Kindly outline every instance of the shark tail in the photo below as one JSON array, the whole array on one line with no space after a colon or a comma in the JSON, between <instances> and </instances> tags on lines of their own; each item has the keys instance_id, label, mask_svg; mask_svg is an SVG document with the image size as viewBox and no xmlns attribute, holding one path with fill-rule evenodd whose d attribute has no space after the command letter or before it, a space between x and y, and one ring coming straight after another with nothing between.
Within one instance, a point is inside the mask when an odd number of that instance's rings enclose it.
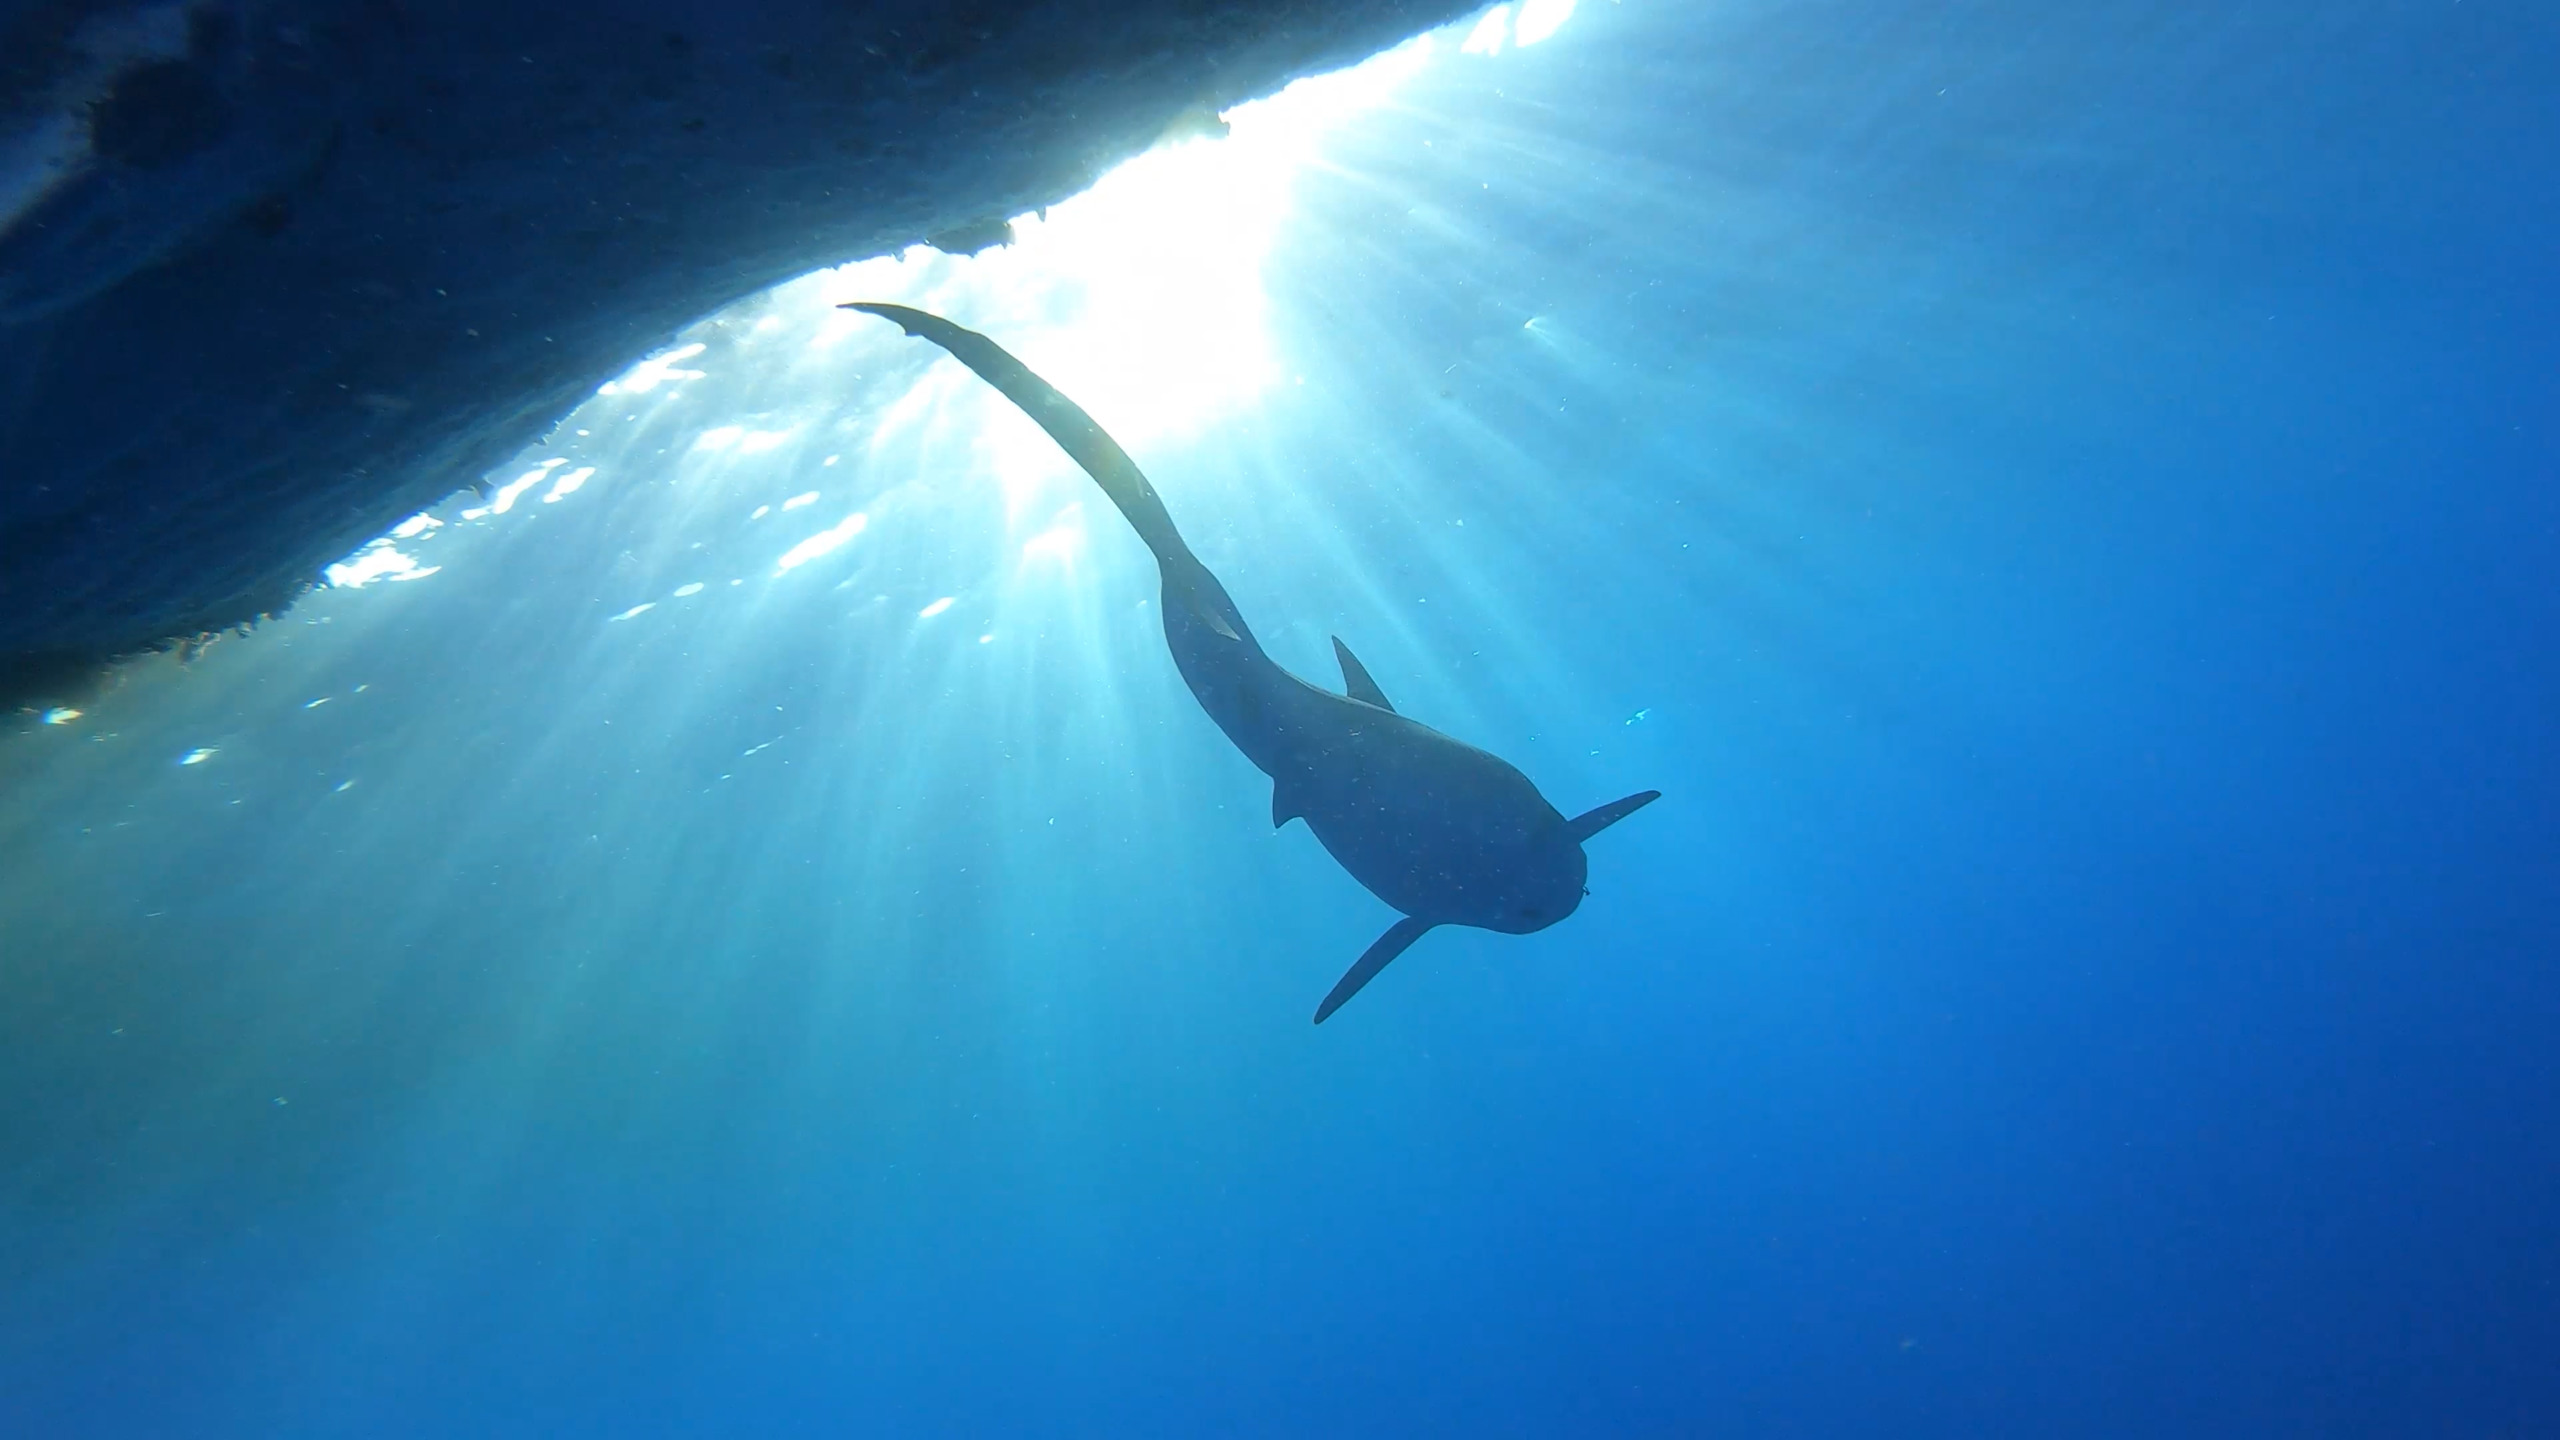
<instances>
[{"instance_id":1,"label":"shark tail","mask_svg":"<svg viewBox=\"0 0 2560 1440\"><path fill-rule=\"evenodd\" d=\"M874 314L898 323L907 334L928 339L951 354L1005 396L1046 431L1089 474L1147 544L1168 576L1186 576L1203 568L1180 535L1157 491L1122 448L1082 409L988 337L927 312L887 303L853 302L840 307Z\"/></svg>"}]
</instances>

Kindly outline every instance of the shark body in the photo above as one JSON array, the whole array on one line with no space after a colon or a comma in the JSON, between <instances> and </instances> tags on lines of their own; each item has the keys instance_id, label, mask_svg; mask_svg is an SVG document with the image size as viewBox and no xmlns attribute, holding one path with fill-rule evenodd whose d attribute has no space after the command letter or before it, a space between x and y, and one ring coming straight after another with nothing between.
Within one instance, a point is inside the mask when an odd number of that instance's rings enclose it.
<instances>
[{"instance_id":1,"label":"shark body","mask_svg":"<svg viewBox=\"0 0 2560 1440\"><path fill-rule=\"evenodd\" d=\"M942 347L1015 403L1059 443L1099 485L1155 555L1162 577L1164 632L1176 666L1202 708L1237 748L1273 781L1273 823L1302 819L1345 871L1404 917L1377 939L1325 997L1313 1016L1319 1025L1424 933L1438 925L1464 925L1508 933L1537 932L1571 915L1583 896L1588 864L1581 842L1660 796L1645 790L1568 819L1513 765L1398 713L1347 646L1333 640L1346 691L1338 694L1304 681L1267 656L1222 585L1182 540L1152 483L1085 412L990 339L930 313L890 304L854 303L845 307L881 316Z\"/></svg>"}]
</instances>

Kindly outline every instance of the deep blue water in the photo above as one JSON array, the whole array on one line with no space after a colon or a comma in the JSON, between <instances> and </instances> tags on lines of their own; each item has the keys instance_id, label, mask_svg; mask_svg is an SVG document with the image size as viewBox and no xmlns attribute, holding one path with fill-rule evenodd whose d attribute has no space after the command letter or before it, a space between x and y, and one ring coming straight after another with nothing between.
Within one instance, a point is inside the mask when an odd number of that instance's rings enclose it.
<instances>
[{"instance_id":1,"label":"deep blue water","mask_svg":"<svg viewBox=\"0 0 2560 1440\"><path fill-rule=\"evenodd\" d=\"M436 575L329 592L187 667L148 665L78 718L0 741L0 1435L1268 1435L2534 1436L2560 1434L2560 644L2560 14L2523 2L2135 7L1586 3L1537 48L1463 57L1452 34L1389 101L1325 134L1256 273L1277 380L1203 424L1115 424L1279 659L1323 681L1338 632L1406 712L1515 760L1568 813L1649 785L1666 798L1597 840L1583 911L1533 938L1437 931L1320 1030L1308 1012L1391 914L1337 870L1189 700L1162 649L1145 553L1061 460L997 479L983 436L1037 439L918 343L863 329L790 360L820 318L807 287L699 334L701 378L603 404L527 460L599 467L579 492L447 522L409 547ZM777 552L859 510L868 529L784 574ZM772 433L770 449L696 447L720 425ZM927 393L944 418L900 428L890 407ZM1082 516L1071 555L1021 547Z\"/></svg>"}]
</instances>

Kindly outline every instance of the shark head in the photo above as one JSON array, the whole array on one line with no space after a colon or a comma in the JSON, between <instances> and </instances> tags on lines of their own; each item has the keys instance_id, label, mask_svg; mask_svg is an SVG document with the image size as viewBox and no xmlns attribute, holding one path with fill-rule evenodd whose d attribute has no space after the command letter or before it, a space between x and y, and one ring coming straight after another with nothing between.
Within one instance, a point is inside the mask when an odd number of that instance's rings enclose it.
<instances>
[{"instance_id":1,"label":"shark head","mask_svg":"<svg viewBox=\"0 0 2560 1440\"><path fill-rule=\"evenodd\" d=\"M1659 792L1644 790L1567 820L1558 815L1552 823L1534 826L1517 864L1504 867L1483 911L1458 921L1503 933L1526 934L1545 929L1574 914L1587 891L1588 861L1582 845L1592 836L1659 797Z\"/></svg>"},{"instance_id":2,"label":"shark head","mask_svg":"<svg viewBox=\"0 0 2560 1440\"><path fill-rule=\"evenodd\" d=\"M1660 796L1658 792L1645 790L1567 820L1537 827L1530 839L1524 864L1509 869L1493 898L1490 916L1465 922L1504 933L1524 934L1542 930L1574 914L1587 891L1588 863L1582 844L1594 835Z\"/></svg>"},{"instance_id":3,"label":"shark head","mask_svg":"<svg viewBox=\"0 0 2560 1440\"><path fill-rule=\"evenodd\" d=\"M1493 897L1486 918L1470 922L1501 933L1528 934L1550 927L1574 913L1584 895L1588 871L1585 853L1563 824L1559 824L1532 841L1528 863L1515 869Z\"/></svg>"}]
</instances>

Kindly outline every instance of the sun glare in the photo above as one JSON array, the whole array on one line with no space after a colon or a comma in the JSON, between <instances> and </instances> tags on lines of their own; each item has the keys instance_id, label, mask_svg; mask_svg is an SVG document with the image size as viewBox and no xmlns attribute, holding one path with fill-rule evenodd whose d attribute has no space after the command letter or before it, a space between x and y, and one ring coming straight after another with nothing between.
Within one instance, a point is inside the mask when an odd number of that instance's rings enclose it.
<instances>
[{"instance_id":1,"label":"sun glare","mask_svg":"<svg viewBox=\"0 0 2560 1440\"><path fill-rule=\"evenodd\" d=\"M1082 195L1013 222L1014 243L961 260L919 250L828 272L824 303L863 298L913 304L1004 335L1004 342L1129 445L1190 435L1251 401L1281 377L1266 324L1264 265L1290 211L1293 184L1330 132L1387 102L1433 55L1428 35L1346 71L1300 81L1272 98L1227 112L1228 136L1170 143L1115 168ZM997 430L992 461L1010 489L1062 466L1046 440L1025 425ZM927 419L939 404L895 405L883 428ZM826 345L876 321L849 315L819 339ZM974 393L952 365L944 381Z\"/></svg>"},{"instance_id":2,"label":"sun glare","mask_svg":"<svg viewBox=\"0 0 2560 1440\"><path fill-rule=\"evenodd\" d=\"M1003 532L1022 566L1071 564L1086 544L1086 517L1065 499L1080 494L1072 463L1029 421L960 366L840 303L867 299L917 306L990 334L1077 401L1132 451L1183 444L1251 410L1290 374L1273 334L1266 284L1278 247L1322 242L1289 228L1301 184L1342 130L1387 107L1429 66L1477 63L1546 38L1573 13L1573 0L1517 0L1447 33L1423 36L1346 70L1306 79L1221 115L1225 134L1171 139L1105 174L1089 191L1011 222L1011 243L967 256L922 247L811 274L742 303L607 382L541 448L480 485L478 497L438 519L424 514L327 570L331 585L351 589L438 573L409 549L640 480L673 484L688 554L716 541L701 526L744 515L767 580L847 565L872 524L903 511L878 499L910 478L932 478L938 494L955 468L995 479L1005 501ZM860 480L821 493L807 482L857 452ZM651 609L634 593L613 620L637 619Z\"/></svg>"}]
</instances>

